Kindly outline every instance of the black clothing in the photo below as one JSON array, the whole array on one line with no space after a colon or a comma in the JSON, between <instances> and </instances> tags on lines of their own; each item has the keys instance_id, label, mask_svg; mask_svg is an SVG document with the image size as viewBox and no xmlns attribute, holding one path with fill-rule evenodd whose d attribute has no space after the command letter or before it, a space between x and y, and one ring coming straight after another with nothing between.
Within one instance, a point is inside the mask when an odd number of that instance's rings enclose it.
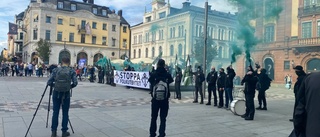
<instances>
[{"instance_id":1,"label":"black clothing","mask_svg":"<svg viewBox=\"0 0 320 137\"><path fill-rule=\"evenodd\" d=\"M242 83L242 86L245 83L244 91L246 100L246 111L245 116L250 119L253 119L254 117L255 112L254 103L255 90L257 82L258 82L258 78L252 74L246 74L241 83Z\"/></svg>"},{"instance_id":2,"label":"black clothing","mask_svg":"<svg viewBox=\"0 0 320 137\"><path fill-rule=\"evenodd\" d=\"M319 106L320 102L319 97L320 99L320 91L319 93L320 86L319 81L320 76L320 72L313 72L315 73L308 74L304 79L301 84L299 91L297 93L297 107L295 108L294 119L294 129L296 133L297 137L299 136L306 137L319 137L320 135L320 129L319 131L320 123L320 111Z\"/></svg>"},{"instance_id":3,"label":"black clothing","mask_svg":"<svg viewBox=\"0 0 320 137\"><path fill-rule=\"evenodd\" d=\"M223 97L225 84L226 74L224 72L220 72L217 82L218 91L219 99L219 107L223 107L223 99L224 95Z\"/></svg>"},{"instance_id":4,"label":"black clothing","mask_svg":"<svg viewBox=\"0 0 320 137\"><path fill-rule=\"evenodd\" d=\"M206 80L207 80L208 86L208 104L211 104L211 98L213 92L214 98L214 105L217 105L217 101L216 86L217 76L217 72L213 71L209 72L211 73L208 73Z\"/></svg>"},{"instance_id":5,"label":"black clothing","mask_svg":"<svg viewBox=\"0 0 320 137\"><path fill-rule=\"evenodd\" d=\"M202 71L198 71L196 72L191 72L192 74L196 76L195 79L195 88L196 92L195 93L195 97L194 102L197 102L198 100L198 93L200 93L201 99L201 103L203 103L203 99L202 86L203 81L205 81L205 77Z\"/></svg>"},{"instance_id":6,"label":"black clothing","mask_svg":"<svg viewBox=\"0 0 320 137\"><path fill-rule=\"evenodd\" d=\"M181 99L181 88L180 90L182 76L182 72L180 71L178 71L177 73L176 71L175 84L176 98Z\"/></svg>"},{"instance_id":7,"label":"black clothing","mask_svg":"<svg viewBox=\"0 0 320 137\"><path fill-rule=\"evenodd\" d=\"M262 107L262 103L263 104L263 108L266 108L267 107L266 98L265 93L266 95L266 90L264 90L260 89L258 93L258 98L259 108L261 108Z\"/></svg>"},{"instance_id":8,"label":"black clothing","mask_svg":"<svg viewBox=\"0 0 320 137\"><path fill-rule=\"evenodd\" d=\"M259 84L260 86L258 90L259 91L258 94L258 98L259 105L260 109L263 103L263 108L266 108L267 106L265 93L267 89L269 89L271 81L272 81L264 71L262 72L258 75L259 80L258 78L259 81L257 81L261 84Z\"/></svg>"},{"instance_id":9,"label":"black clothing","mask_svg":"<svg viewBox=\"0 0 320 137\"><path fill-rule=\"evenodd\" d=\"M160 111L160 125L159 132L160 136L165 136L166 121L167 113L168 115L169 103L170 93L170 89L168 89L168 99L159 101L153 98L152 97L151 104L151 120L149 132L150 132L150 137L154 137L156 136L157 124L157 119L159 111ZM155 72L151 74L150 78L147 80L149 81L151 85L155 85L157 83L162 79L165 80L169 88L169 84L173 82L173 78L172 77L165 69L166 68L159 67ZM153 96L152 93L151 96Z\"/></svg>"},{"instance_id":10,"label":"black clothing","mask_svg":"<svg viewBox=\"0 0 320 137\"><path fill-rule=\"evenodd\" d=\"M233 80L236 75L236 74L233 69L227 69L228 71L227 72L226 79L225 83L226 81L225 86L225 88L233 88L234 84L233 85Z\"/></svg>"}]
</instances>

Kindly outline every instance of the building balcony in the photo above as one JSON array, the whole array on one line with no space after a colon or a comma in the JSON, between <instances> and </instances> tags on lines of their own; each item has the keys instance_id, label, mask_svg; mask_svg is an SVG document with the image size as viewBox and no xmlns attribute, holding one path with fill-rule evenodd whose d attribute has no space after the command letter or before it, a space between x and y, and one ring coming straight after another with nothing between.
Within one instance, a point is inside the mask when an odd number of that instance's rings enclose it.
<instances>
[{"instance_id":1,"label":"building balcony","mask_svg":"<svg viewBox=\"0 0 320 137\"><path fill-rule=\"evenodd\" d=\"M304 46L316 46L320 45L320 37L316 37L312 38L302 38L297 40L297 45Z\"/></svg>"},{"instance_id":2,"label":"building balcony","mask_svg":"<svg viewBox=\"0 0 320 137\"><path fill-rule=\"evenodd\" d=\"M320 5L312 5L308 6L302 7L298 9L298 16L300 17L313 15L318 14L320 14Z\"/></svg>"},{"instance_id":3,"label":"building balcony","mask_svg":"<svg viewBox=\"0 0 320 137\"><path fill-rule=\"evenodd\" d=\"M86 34L86 30L85 26L78 25L78 32L81 34Z\"/></svg>"}]
</instances>

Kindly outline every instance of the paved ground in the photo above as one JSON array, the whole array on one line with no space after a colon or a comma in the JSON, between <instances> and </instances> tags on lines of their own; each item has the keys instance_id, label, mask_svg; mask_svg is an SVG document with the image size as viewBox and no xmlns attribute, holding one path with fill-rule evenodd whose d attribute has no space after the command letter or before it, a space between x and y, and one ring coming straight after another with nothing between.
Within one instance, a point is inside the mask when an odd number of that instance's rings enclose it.
<instances>
[{"instance_id":1,"label":"paved ground","mask_svg":"<svg viewBox=\"0 0 320 137\"><path fill-rule=\"evenodd\" d=\"M179 101L172 98L167 123L167 128L166 132L168 137L287 137L292 129L292 123L287 120L292 116L293 98L293 91L285 90L282 85L277 87L273 87L267 92L268 100L268 111L256 111L255 121L246 121L227 110L214 107L197 104L192 103L193 92L183 92L183 99ZM138 89L130 90L120 86L114 87L95 83L91 83L87 82L80 82L78 87L73 90L72 104L70 111L70 120L73 126L75 133L70 136L74 137L148 137L148 132L150 121L150 96L147 91ZM47 78L39 78L31 77L27 78L5 77L0 77L0 137L23 137L31 120L43 92ZM51 134L50 129L45 127L46 121L49 91L44 97L39 110L31 128L28 137L47 137ZM50 110L49 127L51 123L51 112ZM62 133L58 132L59 136Z\"/></svg>"}]
</instances>

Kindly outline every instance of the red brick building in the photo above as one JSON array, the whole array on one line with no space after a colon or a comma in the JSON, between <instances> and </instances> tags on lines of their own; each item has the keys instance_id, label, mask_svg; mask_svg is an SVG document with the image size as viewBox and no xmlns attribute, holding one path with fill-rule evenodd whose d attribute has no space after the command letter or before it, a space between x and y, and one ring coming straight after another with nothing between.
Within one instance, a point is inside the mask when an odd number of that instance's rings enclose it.
<instances>
[{"instance_id":1,"label":"red brick building","mask_svg":"<svg viewBox=\"0 0 320 137\"><path fill-rule=\"evenodd\" d=\"M278 20L274 21L270 21L260 18L255 21L256 31L256 35L264 41L255 47L252 57L253 62L258 62L262 67L267 69L270 78L274 79L274 83L284 83L284 77L288 74L293 76L293 80L297 79L295 73L292 67L292 63L303 66L305 71L308 72L320 71L320 1L306 0L284 0L277 4L282 4L283 9ZM237 75L241 77L245 75L245 69L247 65L244 55L237 60L236 67ZM267 0L259 0L258 4L259 10L263 15L267 14L270 4L265 2Z\"/></svg>"}]
</instances>

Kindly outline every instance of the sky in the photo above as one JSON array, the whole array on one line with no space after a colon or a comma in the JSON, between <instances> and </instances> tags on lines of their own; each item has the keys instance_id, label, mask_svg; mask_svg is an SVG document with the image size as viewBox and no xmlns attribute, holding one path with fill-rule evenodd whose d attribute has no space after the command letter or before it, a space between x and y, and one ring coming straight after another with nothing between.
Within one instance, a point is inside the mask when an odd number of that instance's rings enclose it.
<instances>
[{"instance_id":1,"label":"sky","mask_svg":"<svg viewBox=\"0 0 320 137\"><path fill-rule=\"evenodd\" d=\"M123 10L123 15L130 24L132 26L138 23L142 22L143 16L144 11L147 6L147 11L151 11L151 4L152 0L95 0L95 4L110 7L110 9L114 9L117 11L121 9ZM30 1L31 0L1 0L0 9L0 50L7 47L8 22L14 22L14 16L24 11L27 7ZM209 5L212 5L212 9L225 12L235 12L236 8L228 3L228 0L208 0ZM180 8L182 7L182 3L187 0L170 0L171 7ZM203 7L206 0L189 0L191 3L191 5ZM81 0L75 0L78 1L83 1Z\"/></svg>"}]
</instances>

